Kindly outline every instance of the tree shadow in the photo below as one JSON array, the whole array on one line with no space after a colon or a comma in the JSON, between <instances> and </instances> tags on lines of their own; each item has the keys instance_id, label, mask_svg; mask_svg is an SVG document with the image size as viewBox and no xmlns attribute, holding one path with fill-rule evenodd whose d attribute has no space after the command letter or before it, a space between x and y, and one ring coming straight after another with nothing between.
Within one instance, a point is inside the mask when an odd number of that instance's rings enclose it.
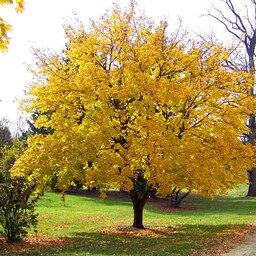
<instances>
[{"instance_id":1,"label":"tree shadow","mask_svg":"<svg viewBox=\"0 0 256 256\"><path fill-rule=\"evenodd\" d=\"M184 215L197 216L201 214L206 216L207 214L212 215L216 213L229 214L234 214L248 216L254 216L256 213L256 209L255 205L256 201L256 198L248 197L227 197L229 196L221 197L217 197L213 200L200 197L201 196L191 196L194 198L186 199L183 204L181 208L175 209L169 207L168 201L161 204L160 207L157 201L152 201L153 203L146 204L145 209L151 212L155 212L160 213L166 215L170 214L179 215Z\"/></svg>"},{"instance_id":2,"label":"tree shadow","mask_svg":"<svg viewBox=\"0 0 256 256\"><path fill-rule=\"evenodd\" d=\"M129 194L125 192L119 191L107 191L107 197L103 200L100 199L100 193L99 191L81 190L75 190L73 191L69 191L65 194L70 195L77 196L87 198L89 198L96 201L101 201L103 204L111 206L114 205L121 205L119 206L126 205L132 205L132 203Z\"/></svg>"},{"instance_id":3,"label":"tree shadow","mask_svg":"<svg viewBox=\"0 0 256 256\"><path fill-rule=\"evenodd\" d=\"M234 231L244 230L244 225L234 225L231 227L228 225L181 225L183 226L171 227L149 227L139 233L135 230L130 229L126 227L118 227L120 232L116 233L110 229L106 232L101 231L93 232L72 232L68 238L63 238L64 243L49 246L38 249L34 247L30 250L15 252L12 251L8 254L1 254L1 249L0 252L1 255L25 256L40 255L71 256L94 255L119 255L123 256L128 255L140 256L147 255L147 256L154 255L179 255L188 256L198 252L202 252L213 248L225 241L231 239L234 241ZM238 241L241 241L241 237L244 233L239 231ZM153 235L145 235L146 231Z\"/></svg>"},{"instance_id":4,"label":"tree shadow","mask_svg":"<svg viewBox=\"0 0 256 256\"><path fill-rule=\"evenodd\" d=\"M256 210L255 205L256 201L255 198L243 196L239 197L229 196L221 197L223 196L216 196L216 198L212 200L211 199L203 198L197 195L191 195L185 199L180 208L176 209L170 207L170 201L166 198L149 199L145 206L145 210L158 213L160 212L165 215L172 214L184 214L184 212L189 211L188 214L192 216L199 214L198 211L204 214L212 214L216 212L220 211L224 213L231 213L235 212L240 215L256 215ZM107 191L107 198L103 201L101 201L105 206L127 206L132 207L132 203L129 194L125 192L119 191ZM67 194L93 199L100 201L99 196L99 191L74 191Z\"/></svg>"}]
</instances>

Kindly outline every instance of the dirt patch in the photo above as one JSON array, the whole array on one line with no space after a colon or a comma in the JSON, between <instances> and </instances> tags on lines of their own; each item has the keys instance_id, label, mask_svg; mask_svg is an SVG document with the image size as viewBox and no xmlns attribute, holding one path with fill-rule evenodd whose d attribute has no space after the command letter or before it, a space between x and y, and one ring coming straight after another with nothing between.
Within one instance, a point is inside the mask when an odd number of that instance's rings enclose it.
<instances>
[{"instance_id":1,"label":"dirt patch","mask_svg":"<svg viewBox=\"0 0 256 256\"><path fill-rule=\"evenodd\" d=\"M90 197L98 197L100 196L100 192L97 190L86 190L77 189L73 190L68 190L65 192L66 194L77 195L85 196ZM129 193L121 191L106 191L107 198L116 199L125 199L129 200L130 198Z\"/></svg>"},{"instance_id":2,"label":"dirt patch","mask_svg":"<svg viewBox=\"0 0 256 256\"><path fill-rule=\"evenodd\" d=\"M149 199L149 202L153 203L155 206L157 210L165 212L182 211L189 211L198 210L202 208L192 206L192 205L187 202L183 202L181 207L177 208L174 208L170 207L170 200L167 198L159 198L155 199Z\"/></svg>"},{"instance_id":3,"label":"dirt patch","mask_svg":"<svg viewBox=\"0 0 256 256\"><path fill-rule=\"evenodd\" d=\"M112 234L124 236L133 237L147 238L154 237L152 238L167 236L176 232L178 228L174 227L148 227L144 229L140 229L132 227L126 226L119 226L117 227L110 227L102 228L100 231L105 234Z\"/></svg>"}]
</instances>

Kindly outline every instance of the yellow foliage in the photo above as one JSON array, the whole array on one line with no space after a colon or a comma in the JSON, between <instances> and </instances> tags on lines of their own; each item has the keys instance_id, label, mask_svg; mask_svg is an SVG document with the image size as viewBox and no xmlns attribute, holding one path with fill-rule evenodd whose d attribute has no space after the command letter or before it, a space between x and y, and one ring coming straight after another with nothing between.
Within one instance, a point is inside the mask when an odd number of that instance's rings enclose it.
<instances>
[{"instance_id":1,"label":"yellow foliage","mask_svg":"<svg viewBox=\"0 0 256 256\"><path fill-rule=\"evenodd\" d=\"M166 31L167 23L162 21L158 27L142 14L136 14L133 4L129 9L122 10L115 4L112 11L103 15L99 21L91 23L91 28L86 32L82 26L77 30L69 26L65 29L69 41L60 56L48 56L37 51L38 64L35 74L37 81L31 88L25 106L28 111L38 110L41 116L36 122L39 127L51 128L54 132L48 135L36 135L29 140L29 147L23 156L18 160L13 168L13 172L35 177L43 183L47 183L54 173L58 175L58 182L63 189L75 179L81 180L90 187L100 186L104 189L112 187L130 191L139 174L143 174L149 185L157 189L163 194L169 194L173 186L209 196L217 192L224 193L229 189L246 180L246 171L250 166L253 155L251 146L242 144L239 137L248 130L245 121L255 108L253 100L249 92L252 80L249 74L225 68L222 60L229 58L229 50L217 45L187 41L168 37Z\"/></svg>"},{"instance_id":2,"label":"yellow foliage","mask_svg":"<svg viewBox=\"0 0 256 256\"><path fill-rule=\"evenodd\" d=\"M9 39L8 34L10 31L11 33L11 25L4 21L2 17L0 17L0 51L2 51L3 52L8 50ZM16 0L17 5L15 8L16 11L18 12L22 12L24 9L24 0ZM0 0L0 5L11 4L13 4L13 0Z\"/></svg>"}]
</instances>

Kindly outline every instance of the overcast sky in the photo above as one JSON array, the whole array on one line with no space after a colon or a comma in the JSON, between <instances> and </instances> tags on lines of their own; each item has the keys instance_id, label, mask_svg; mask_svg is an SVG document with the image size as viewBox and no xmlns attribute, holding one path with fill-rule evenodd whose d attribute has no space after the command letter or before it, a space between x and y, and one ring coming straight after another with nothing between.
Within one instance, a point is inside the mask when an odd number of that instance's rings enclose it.
<instances>
[{"instance_id":1,"label":"overcast sky","mask_svg":"<svg viewBox=\"0 0 256 256\"><path fill-rule=\"evenodd\" d=\"M111 8L113 0L95 0L91 1L87 0L26 0L25 11L19 15L14 11L14 7L4 7L0 6L0 15L12 25L11 41L8 53L0 53L0 82L1 88L0 101L0 118L5 117L14 123L21 114L17 111L19 100L24 97L24 92L32 80L30 74L27 70L27 66L33 63L33 57L31 53L31 47L49 48L50 50L59 52L63 49L65 42L63 24L71 23L75 12L85 25L90 18L97 19L106 10ZM214 0L138 0L138 9L145 11L146 15L152 17L157 20L164 17L168 19L170 26L176 28L178 17L182 18L184 26L192 31L210 33L212 26L220 35L224 30L219 25L208 17L201 17L202 14L208 13L211 8L210 4ZM123 6L129 4L130 0L117 0L116 2Z\"/></svg>"}]
</instances>

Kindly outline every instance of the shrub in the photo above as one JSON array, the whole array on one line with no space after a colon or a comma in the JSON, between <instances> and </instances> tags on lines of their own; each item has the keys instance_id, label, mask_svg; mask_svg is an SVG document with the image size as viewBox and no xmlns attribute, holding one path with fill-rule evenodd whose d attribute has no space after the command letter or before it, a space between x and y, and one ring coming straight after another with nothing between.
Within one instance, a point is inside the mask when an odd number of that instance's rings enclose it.
<instances>
[{"instance_id":1,"label":"shrub","mask_svg":"<svg viewBox=\"0 0 256 256\"><path fill-rule=\"evenodd\" d=\"M8 242L17 242L21 241L27 234L32 225L35 229L37 225L37 218L38 214L35 214L35 206L39 196L32 197L32 192L33 194L35 188L35 184L29 182L22 178L17 178L11 180L4 184L0 186L0 223L3 227L3 231L1 232Z\"/></svg>"}]
</instances>

